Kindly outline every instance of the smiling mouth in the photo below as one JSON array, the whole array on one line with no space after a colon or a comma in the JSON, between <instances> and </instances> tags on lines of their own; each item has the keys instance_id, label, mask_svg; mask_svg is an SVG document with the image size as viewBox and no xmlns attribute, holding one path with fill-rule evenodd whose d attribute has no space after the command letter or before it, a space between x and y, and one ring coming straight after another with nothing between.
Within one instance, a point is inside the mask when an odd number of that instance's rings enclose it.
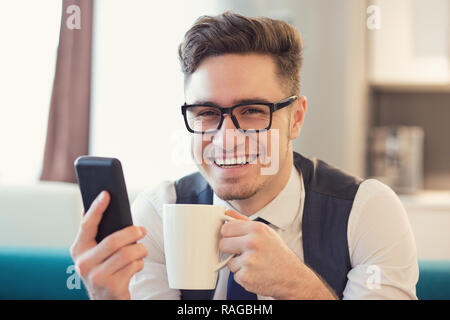
<instances>
[{"instance_id":1,"label":"smiling mouth","mask_svg":"<svg viewBox=\"0 0 450 320\"><path fill-rule=\"evenodd\" d=\"M248 164L256 163L255 162L255 160L260 156L258 155L248 155L244 156L240 156L231 158L214 158L210 160L217 166L221 168L232 168L244 166Z\"/></svg>"}]
</instances>

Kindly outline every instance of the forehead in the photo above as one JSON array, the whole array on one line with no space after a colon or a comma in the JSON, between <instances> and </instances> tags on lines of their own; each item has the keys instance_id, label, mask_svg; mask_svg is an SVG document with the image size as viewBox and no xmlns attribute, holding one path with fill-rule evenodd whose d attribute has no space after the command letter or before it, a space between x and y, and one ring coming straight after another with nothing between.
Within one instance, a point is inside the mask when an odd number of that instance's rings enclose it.
<instances>
[{"instance_id":1,"label":"forehead","mask_svg":"<svg viewBox=\"0 0 450 320\"><path fill-rule=\"evenodd\" d=\"M191 74L185 85L185 95L187 103L195 103L201 101L213 101L219 104L226 105L231 105L235 101L256 97L264 97L268 100L283 98L283 93L279 79L276 73L276 66L272 57L268 55L256 54L225 54L227 55L215 56L206 58L199 66L195 72Z\"/></svg>"}]
</instances>

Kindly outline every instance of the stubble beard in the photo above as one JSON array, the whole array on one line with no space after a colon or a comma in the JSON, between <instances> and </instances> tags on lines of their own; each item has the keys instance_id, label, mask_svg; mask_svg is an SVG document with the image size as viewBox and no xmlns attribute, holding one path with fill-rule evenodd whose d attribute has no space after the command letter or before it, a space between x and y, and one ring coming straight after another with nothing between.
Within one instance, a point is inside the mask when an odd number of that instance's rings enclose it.
<instances>
[{"instance_id":1,"label":"stubble beard","mask_svg":"<svg viewBox=\"0 0 450 320\"><path fill-rule=\"evenodd\" d=\"M232 179L231 181L227 181L227 185L217 185L211 181L210 184L217 196L223 200L227 201L240 200L245 200L250 198L257 194L260 190L264 188L265 182L260 183L252 181L248 182L240 182L239 179Z\"/></svg>"},{"instance_id":2,"label":"stubble beard","mask_svg":"<svg viewBox=\"0 0 450 320\"><path fill-rule=\"evenodd\" d=\"M227 201L240 200L245 200L251 198L259 192L268 186L274 177L269 175L265 176L257 175L252 179L234 178L227 178L224 182L215 181L206 171L200 164L198 167L202 175L207 181L213 190L216 195L223 200ZM260 168L257 170L261 170Z\"/></svg>"}]
</instances>

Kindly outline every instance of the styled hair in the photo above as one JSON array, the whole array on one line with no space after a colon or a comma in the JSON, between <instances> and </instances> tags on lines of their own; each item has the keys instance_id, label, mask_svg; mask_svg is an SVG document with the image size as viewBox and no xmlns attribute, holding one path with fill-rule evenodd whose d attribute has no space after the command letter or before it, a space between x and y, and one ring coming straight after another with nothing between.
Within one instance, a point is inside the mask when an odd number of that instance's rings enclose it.
<instances>
[{"instance_id":1,"label":"styled hair","mask_svg":"<svg viewBox=\"0 0 450 320\"><path fill-rule=\"evenodd\" d=\"M262 17L252 18L228 11L216 16L200 16L186 33L183 42L179 45L178 52L182 70L185 76L185 84L191 74L194 73L204 59L211 56L218 56L231 53L238 54L257 53L271 55L276 65L277 74L282 86L291 94L300 94L300 71L302 63L302 43L301 36L294 27L283 21Z\"/></svg>"}]
</instances>

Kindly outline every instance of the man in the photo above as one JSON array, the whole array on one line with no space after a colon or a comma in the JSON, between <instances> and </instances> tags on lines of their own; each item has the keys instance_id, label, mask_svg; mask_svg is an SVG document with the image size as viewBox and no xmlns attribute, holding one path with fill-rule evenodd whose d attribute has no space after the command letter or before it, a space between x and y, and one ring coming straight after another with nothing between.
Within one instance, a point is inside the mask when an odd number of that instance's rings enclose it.
<instances>
[{"instance_id":1,"label":"man","mask_svg":"<svg viewBox=\"0 0 450 320\"><path fill-rule=\"evenodd\" d=\"M416 299L415 286L418 279L417 257L413 235L405 212L397 196L386 186L375 180L362 181L316 159L311 160L293 152L291 141L299 136L306 110L306 97L300 96L301 40L295 29L284 22L263 18L249 18L228 12L216 17L201 17L189 30L179 48L179 55L185 78L185 102L182 111L186 126L192 137L192 155L200 171L175 182L164 182L155 190L141 193L131 208L135 225L112 234L98 244L94 241L97 226L108 203L108 193L103 193L87 213L71 251L77 267L88 289L91 298L148 299ZM237 254L220 272L216 289L211 291L169 289L166 271L162 227L162 207L163 203L209 203L225 205L229 209L227 213L238 219L222 225L220 246L221 252Z\"/></svg>"}]
</instances>

